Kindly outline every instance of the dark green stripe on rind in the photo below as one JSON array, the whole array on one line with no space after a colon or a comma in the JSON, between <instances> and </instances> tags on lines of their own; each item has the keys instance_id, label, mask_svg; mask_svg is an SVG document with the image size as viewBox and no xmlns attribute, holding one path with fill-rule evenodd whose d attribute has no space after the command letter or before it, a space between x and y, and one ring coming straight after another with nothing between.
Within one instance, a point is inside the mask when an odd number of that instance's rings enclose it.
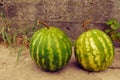
<instances>
[{"instance_id":1,"label":"dark green stripe on rind","mask_svg":"<svg viewBox=\"0 0 120 80\"><path fill-rule=\"evenodd\" d=\"M44 34L43 33L44 33L44 31L41 32L40 30L33 37L31 41L31 45L30 46L31 46L31 56L35 62L38 64L40 67L38 59L40 58L38 56L39 56L39 53L38 53L38 44L41 44L42 39L44 39ZM41 39L41 40L40 39ZM41 45L40 46L41 46ZM37 59L38 58L38 59Z\"/></svg>"},{"instance_id":2,"label":"dark green stripe on rind","mask_svg":"<svg viewBox=\"0 0 120 80\"><path fill-rule=\"evenodd\" d=\"M86 52L85 53L87 55L88 58L86 58L86 64L87 64L86 69L93 70L96 67L95 63L97 62L95 61L95 55L94 52L96 52L96 50L93 49L93 47L96 48L95 45L91 45L94 44L93 38L89 37L92 35L91 33L86 33L86 36L83 37L86 39L86 40L84 40L85 46L84 48L86 48L84 49ZM86 41L87 40L87 41ZM86 50L85 49L86 49Z\"/></svg>"},{"instance_id":3,"label":"dark green stripe on rind","mask_svg":"<svg viewBox=\"0 0 120 80\"><path fill-rule=\"evenodd\" d=\"M54 50L57 53L55 54L54 59L55 61L54 62L56 64L56 66L58 69L61 68L62 64L63 63L64 59L63 59L64 56L63 56L63 49L61 47L63 45L61 43L60 40L62 40L56 34L53 34L53 37L54 37L54 44L55 44L55 47ZM59 58L57 59L57 58ZM56 38L57 38L57 39ZM58 60L58 61L57 61Z\"/></svg>"},{"instance_id":4,"label":"dark green stripe on rind","mask_svg":"<svg viewBox=\"0 0 120 80\"><path fill-rule=\"evenodd\" d=\"M36 53L35 52L35 47L32 47L37 43L34 41L38 40L38 38L36 39L33 38L37 38L35 37L40 36L40 34L43 34L39 31L37 31L36 34L34 34L32 38L30 44L31 42L30 47L30 54L33 60L36 61L36 57L35 59L34 57Z\"/></svg>"},{"instance_id":5,"label":"dark green stripe on rind","mask_svg":"<svg viewBox=\"0 0 120 80\"><path fill-rule=\"evenodd\" d=\"M103 35L101 35L104 40L103 40L105 44L104 46L106 46L106 48L103 48L107 50L106 54L108 54L106 57L105 55L106 59L104 62L108 61L107 62L106 66L105 64L106 67L111 64L114 56L114 49L113 44L109 36L105 34ZM101 33L103 33L102 31ZM104 51L104 53L105 53L105 52Z\"/></svg>"},{"instance_id":6,"label":"dark green stripe on rind","mask_svg":"<svg viewBox=\"0 0 120 80\"><path fill-rule=\"evenodd\" d=\"M103 34L103 32L101 32L101 34L100 34L100 32L98 33L98 36L101 36L101 38L98 37L99 38L99 40L104 48L103 50L104 51L103 54L104 54L104 58L105 60L102 61L103 63L102 64L104 64L103 67L106 67L111 64L113 58L113 53L114 53L114 51L110 51L115 49L113 49L113 45L111 39L108 37L108 35L106 35L105 33ZM103 34L102 36L101 34ZM112 55L111 54L112 54ZM102 68L102 67L101 68Z\"/></svg>"},{"instance_id":7,"label":"dark green stripe on rind","mask_svg":"<svg viewBox=\"0 0 120 80\"><path fill-rule=\"evenodd\" d=\"M104 49L107 47L105 46L106 47L103 46L104 42L103 38L101 37L101 33L100 33L96 31L91 31L91 36L94 36L92 37L94 42L94 43L96 47L96 48L95 52L96 50L95 54L93 51L94 57L94 65L96 65L96 69L95 67L96 71L99 71L101 66L101 65L105 65L103 63L103 59L105 58L104 54L105 56L104 52L105 54ZM92 48L93 50L94 52L94 48ZM99 36L99 34L100 34L100 35ZM95 64L95 62L96 62L96 63Z\"/></svg>"},{"instance_id":8,"label":"dark green stripe on rind","mask_svg":"<svg viewBox=\"0 0 120 80\"><path fill-rule=\"evenodd\" d=\"M68 63L69 59L70 57L71 59L72 51L72 46L70 45L72 45L69 39L66 39L66 41L65 39L66 47L64 43L63 45L66 50L66 54L65 52L66 55L64 59L65 59L65 61L64 65L66 65Z\"/></svg>"},{"instance_id":9,"label":"dark green stripe on rind","mask_svg":"<svg viewBox=\"0 0 120 80\"><path fill-rule=\"evenodd\" d=\"M82 63L85 68L86 69L93 70L95 68L96 68L95 62L96 63L94 59L95 59L95 54L93 53L97 51L92 49L97 47L96 46L92 44L94 44L93 38L89 37L93 34L89 33L85 33L82 39L81 44L82 46L83 44L82 48L83 46L83 50L82 55L84 56L80 57L84 60L82 60ZM82 58L86 58L84 59ZM88 43L89 43L89 44L88 45ZM85 63L85 64L84 65L84 63Z\"/></svg>"},{"instance_id":10,"label":"dark green stripe on rind","mask_svg":"<svg viewBox=\"0 0 120 80\"><path fill-rule=\"evenodd\" d=\"M70 41L67 36L65 35L65 33L57 31L55 32L55 31L53 31L54 37L56 37L57 40L58 40L59 43L59 47L58 50L61 49L60 53L61 52L61 57L60 58L61 58L59 61L59 68L60 68L66 64L67 64L71 56L72 51L71 50L72 50L71 44ZM59 35L55 33L61 33L61 35ZM57 47L57 44L56 47ZM61 59L63 59L61 60ZM57 42L57 41L56 41Z\"/></svg>"},{"instance_id":11,"label":"dark green stripe on rind","mask_svg":"<svg viewBox=\"0 0 120 80\"><path fill-rule=\"evenodd\" d=\"M36 60L38 65L41 66L39 65L43 65L43 67L47 67L46 66L44 63L43 55L46 53L43 51L43 46L44 48L43 43L45 40L45 36L47 35L43 33L40 37L38 41L38 44L36 44L37 46L37 51L34 52L37 52L36 58L37 57L39 58Z\"/></svg>"},{"instance_id":12,"label":"dark green stripe on rind","mask_svg":"<svg viewBox=\"0 0 120 80\"><path fill-rule=\"evenodd\" d=\"M56 70L56 67L54 63L53 65L54 58L54 54L51 53L54 53L53 49L55 49L51 46L56 45L51 42L55 39L52 37L52 34L48 34L48 38L47 36L48 40L49 38L48 43L47 49L49 52L48 51L49 55L48 54L49 61L49 67L48 65L49 69L50 70L54 70L52 71Z\"/></svg>"},{"instance_id":13,"label":"dark green stripe on rind","mask_svg":"<svg viewBox=\"0 0 120 80\"><path fill-rule=\"evenodd\" d=\"M70 59L71 53L71 47L70 49L71 45L67 45L71 43L68 42L68 39L66 38L61 37L56 34L53 34L53 37L55 37L53 41L56 41L54 42L55 44L55 48L52 50L56 49L54 50L58 52L55 52L58 54L54 56L56 56L57 56L59 60L57 61L55 61L55 63L58 62L59 64L58 65L58 69L65 65L65 63L66 65L69 59ZM53 57L55 58L57 57ZM56 60L58 59L54 59Z\"/></svg>"},{"instance_id":14,"label":"dark green stripe on rind","mask_svg":"<svg viewBox=\"0 0 120 80\"><path fill-rule=\"evenodd\" d=\"M51 38L52 36L51 41L52 45L51 45L53 52L51 55L53 55L53 61L51 62L54 66L55 64L54 70L59 69L59 63L60 65L59 61L60 57L59 59L59 54L57 50L57 46L58 40L56 40L56 36L53 34L51 34ZM56 41L57 41L57 42L56 43ZM60 48L59 47L59 49L60 49Z\"/></svg>"},{"instance_id":15,"label":"dark green stripe on rind","mask_svg":"<svg viewBox=\"0 0 120 80\"><path fill-rule=\"evenodd\" d=\"M46 36L48 36L47 32L46 34L43 41L41 41L45 44L43 44L41 49L42 51L42 57L43 55L42 60L45 60L43 61L45 62L42 61L42 64L41 64L44 69L49 70L50 70L50 67L49 62L50 64L49 56L50 54L48 53L50 53L48 49L47 49L49 41L48 43L48 37Z\"/></svg>"}]
</instances>

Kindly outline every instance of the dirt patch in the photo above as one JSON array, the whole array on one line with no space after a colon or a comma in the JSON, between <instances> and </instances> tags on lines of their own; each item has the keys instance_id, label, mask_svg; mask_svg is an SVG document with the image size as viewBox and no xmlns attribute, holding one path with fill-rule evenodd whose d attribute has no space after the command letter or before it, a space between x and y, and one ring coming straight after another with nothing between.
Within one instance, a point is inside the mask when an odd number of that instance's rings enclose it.
<instances>
[{"instance_id":1,"label":"dirt patch","mask_svg":"<svg viewBox=\"0 0 120 80\"><path fill-rule=\"evenodd\" d=\"M87 79L92 80L119 80L120 73L120 69L118 69L120 66L120 48L116 48L115 51L115 57L114 61L111 67L107 69L107 70L99 72L88 72L80 68L76 65L76 62L74 57L73 55L70 61L67 66L66 66L62 69L56 72L46 72L41 69L38 67L36 65L31 59L30 55L29 54L29 50L27 49L24 50L19 58L19 59L18 63L16 60L17 56L18 53L15 50L10 48L6 48L5 46L1 45L0 46L0 80L89 80ZM112 66L112 68L115 67L113 68L115 69L111 69ZM117 66L117 70L116 68Z\"/></svg>"}]
</instances>

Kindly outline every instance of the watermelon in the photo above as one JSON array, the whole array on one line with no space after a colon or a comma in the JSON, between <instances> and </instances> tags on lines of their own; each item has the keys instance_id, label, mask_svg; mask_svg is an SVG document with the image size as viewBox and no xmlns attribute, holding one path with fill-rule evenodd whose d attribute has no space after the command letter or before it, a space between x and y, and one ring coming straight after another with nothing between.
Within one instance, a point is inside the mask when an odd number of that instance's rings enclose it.
<instances>
[{"instance_id":1,"label":"watermelon","mask_svg":"<svg viewBox=\"0 0 120 80\"><path fill-rule=\"evenodd\" d=\"M31 39L30 44L30 55L35 63L44 70L47 71L54 71L58 70L62 68L68 63L70 58L71 58L72 51L72 47L71 42L67 35L64 32L57 28L50 26L48 27L50 28L43 27L45 28L42 28L34 33L34 34Z\"/></svg>"},{"instance_id":2,"label":"watermelon","mask_svg":"<svg viewBox=\"0 0 120 80\"><path fill-rule=\"evenodd\" d=\"M96 29L91 29L93 30L89 30L81 34L78 38L75 43L74 51L75 53L75 57L77 61L80 66L81 67L86 70L89 71L99 71L107 69L112 63L114 56L114 48L113 43L111 39L107 34L100 30Z\"/></svg>"}]
</instances>

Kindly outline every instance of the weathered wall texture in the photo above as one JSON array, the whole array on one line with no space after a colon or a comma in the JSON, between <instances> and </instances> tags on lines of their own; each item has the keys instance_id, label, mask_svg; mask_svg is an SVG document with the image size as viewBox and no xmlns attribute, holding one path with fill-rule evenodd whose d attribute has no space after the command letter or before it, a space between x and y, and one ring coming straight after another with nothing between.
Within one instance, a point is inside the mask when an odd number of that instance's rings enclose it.
<instances>
[{"instance_id":1,"label":"weathered wall texture","mask_svg":"<svg viewBox=\"0 0 120 80\"><path fill-rule=\"evenodd\" d=\"M91 24L87 27L90 29L91 28L96 28L104 29L105 27L104 23L109 19L114 18L118 19L120 22L120 8L119 3L120 5L120 0L10 0L10 1L8 0L7 5L8 3L8 16L9 18L12 22L12 27L19 27L19 29L22 29L28 27L28 26L31 27L34 25L34 22L37 16L40 20L44 21L50 25L58 27L65 31L72 39L76 39L80 33L82 33L84 30L81 26L83 22L84 21L90 19L92 20ZM1 9L0 12L2 11Z\"/></svg>"}]
</instances>

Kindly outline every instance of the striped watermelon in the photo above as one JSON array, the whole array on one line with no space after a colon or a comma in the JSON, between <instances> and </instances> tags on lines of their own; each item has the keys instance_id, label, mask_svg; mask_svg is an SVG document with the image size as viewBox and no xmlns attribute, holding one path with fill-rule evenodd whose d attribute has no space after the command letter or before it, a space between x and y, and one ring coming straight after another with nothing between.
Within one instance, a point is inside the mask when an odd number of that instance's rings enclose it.
<instances>
[{"instance_id":1,"label":"striped watermelon","mask_svg":"<svg viewBox=\"0 0 120 80\"><path fill-rule=\"evenodd\" d=\"M47 71L55 71L60 69L67 64L71 56L72 48L72 47L71 43L66 34L61 31L60 29L53 27L49 27L49 29L46 28L42 28L35 33L32 38L30 44L30 54L33 60L38 66Z\"/></svg>"},{"instance_id":2,"label":"striped watermelon","mask_svg":"<svg viewBox=\"0 0 120 80\"><path fill-rule=\"evenodd\" d=\"M76 40L75 45L75 56L80 66L86 70L91 71L99 71L104 70L111 65L114 57L114 49L113 44L110 38L107 34L100 30L94 29L92 30L88 30L90 31L85 32L79 36L80 37Z\"/></svg>"}]
</instances>

